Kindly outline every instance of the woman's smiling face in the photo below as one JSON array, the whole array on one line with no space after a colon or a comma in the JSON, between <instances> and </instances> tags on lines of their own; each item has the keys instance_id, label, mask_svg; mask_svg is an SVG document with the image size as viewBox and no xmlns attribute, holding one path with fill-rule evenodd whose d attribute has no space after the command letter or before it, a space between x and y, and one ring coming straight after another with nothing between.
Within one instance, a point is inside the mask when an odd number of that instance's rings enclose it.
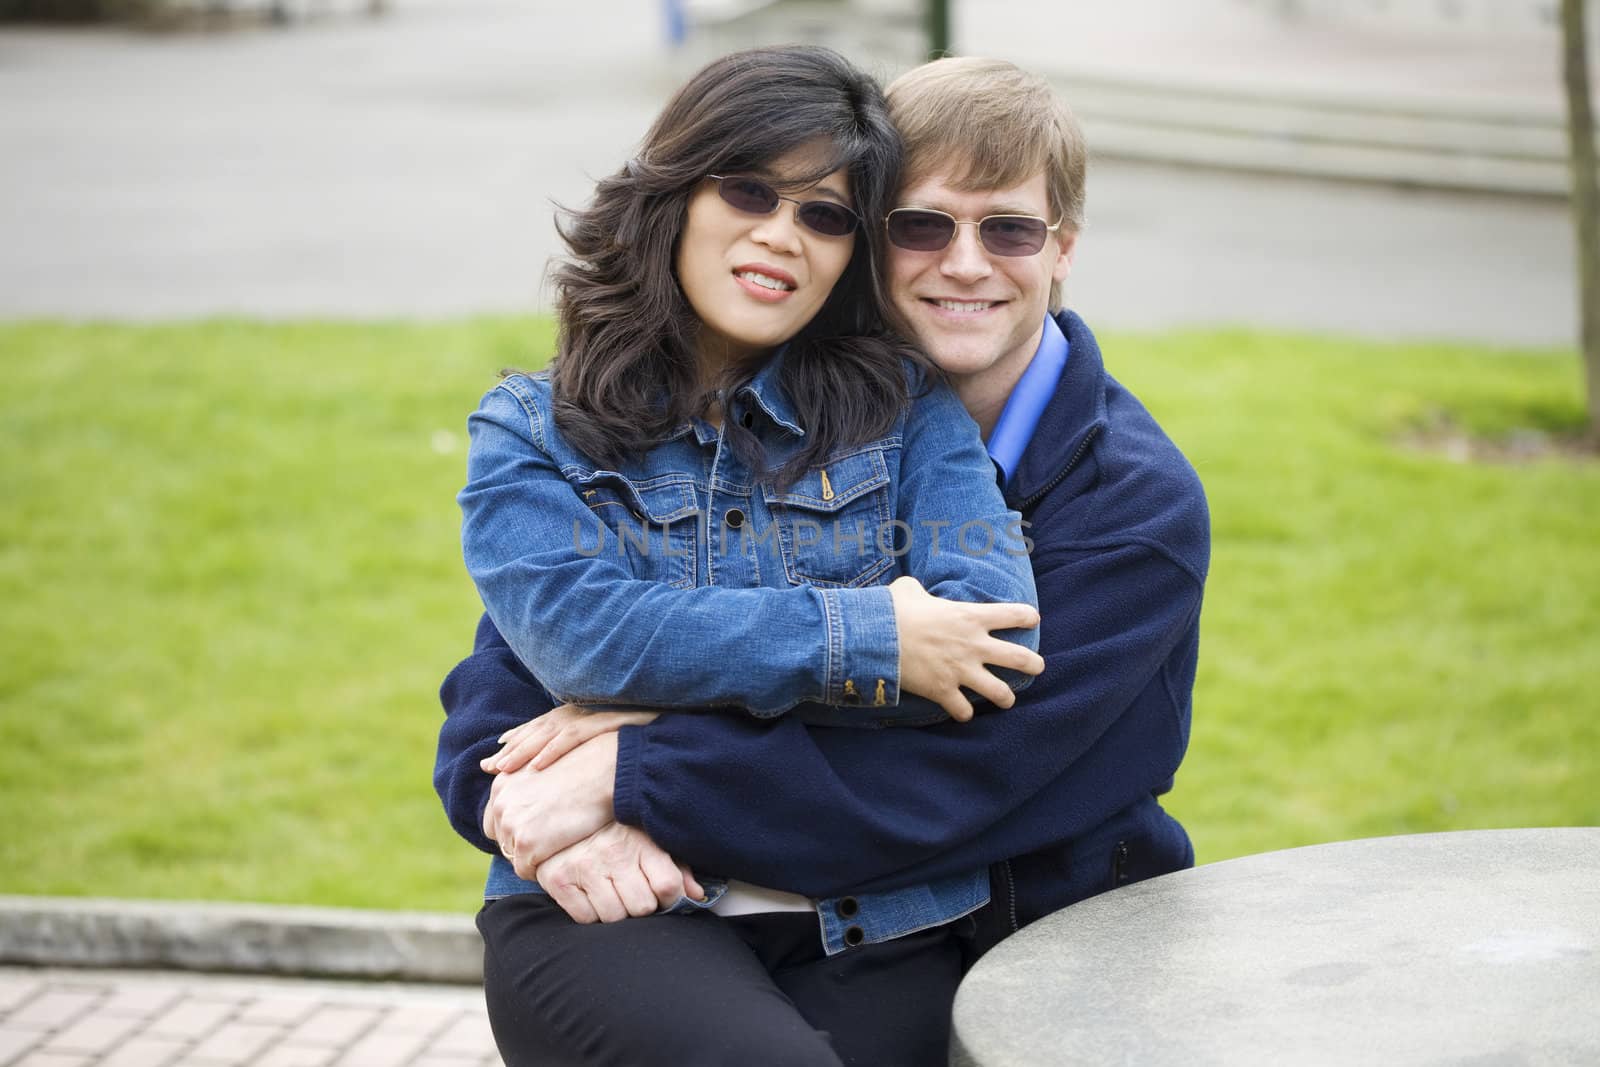
<instances>
[{"instance_id":1,"label":"woman's smiling face","mask_svg":"<svg viewBox=\"0 0 1600 1067\"><path fill-rule=\"evenodd\" d=\"M826 236L804 226L796 219L796 204L783 199L772 214L761 215L739 210L722 199L716 181L708 179L692 194L674 263L679 284L701 324L700 355L703 367L713 372L727 363L744 360L789 341L818 313L851 260L857 235ZM830 146L822 141L786 153L764 169L747 174L770 184L784 196L802 200L825 200L853 208L847 174L839 169L811 185L793 185L794 177L813 173L827 162Z\"/></svg>"}]
</instances>

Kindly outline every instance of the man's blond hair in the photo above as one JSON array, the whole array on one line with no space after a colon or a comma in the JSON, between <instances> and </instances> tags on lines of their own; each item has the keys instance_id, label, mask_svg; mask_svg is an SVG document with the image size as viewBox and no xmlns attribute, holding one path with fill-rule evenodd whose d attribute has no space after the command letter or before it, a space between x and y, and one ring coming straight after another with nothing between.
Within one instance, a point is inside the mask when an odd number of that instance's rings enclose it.
<instances>
[{"instance_id":1,"label":"man's blond hair","mask_svg":"<svg viewBox=\"0 0 1600 1067\"><path fill-rule=\"evenodd\" d=\"M950 57L927 62L896 78L886 90L892 119L906 142L902 182L906 186L946 171L957 189L972 192L1013 187L1041 172L1045 175L1052 224L1060 220L1066 238L1083 227L1087 146L1075 117L1046 81L1007 61L972 57ZM1052 286L1051 308L1060 306L1059 286Z\"/></svg>"}]
</instances>

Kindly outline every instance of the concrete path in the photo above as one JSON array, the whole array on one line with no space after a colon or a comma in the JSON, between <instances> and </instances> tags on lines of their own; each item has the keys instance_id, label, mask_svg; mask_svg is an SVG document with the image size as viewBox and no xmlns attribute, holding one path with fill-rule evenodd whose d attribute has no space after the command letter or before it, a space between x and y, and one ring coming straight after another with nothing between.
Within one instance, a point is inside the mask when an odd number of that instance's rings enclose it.
<instances>
[{"instance_id":1,"label":"concrete path","mask_svg":"<svg viewBox=\"0 0 1600 1067\"><path fill-rule=\"evenodd\" d=\"M180 1065L276 1067L500 1067L489 1030L481 990L468 987L353 982L339 983L133 971L96 971L0 968L0 1067L176 1067Z\"/></svg>"},{"instance_id":2,"label":"concrete path","mask_svg":"<svg viewBox=\"0 0 1600 1067\"><path fill-rule=\"evenodd\" d=\"M392 14L221 34L157 35L111 30L0 30L0 237L0 316L163 318L233 313L267 316L430 316L523 311L546 304L540 286L544 264L558 251L550 202L582 203L594 179L623 161L685 65L663 47L658 0L576 4L498 0L399 0ZM1070 289L1070 302L1101 328L1243 324L1399 338L1455 338L1513 344L1571 344L1576 332L1574 254L1564 204L1547 199L1444 193L1100 160L1091 177L1088 227ZM998 46L995 29L1049 18L1038 0L989 0L980 26L963 4L957 30L967 48ZM1216 52L1209 68L1218 76L1241 68L1238 54ZM1333 67L1323 75L1362 80L1363 70Z\"/></svg>"}]
</instances>

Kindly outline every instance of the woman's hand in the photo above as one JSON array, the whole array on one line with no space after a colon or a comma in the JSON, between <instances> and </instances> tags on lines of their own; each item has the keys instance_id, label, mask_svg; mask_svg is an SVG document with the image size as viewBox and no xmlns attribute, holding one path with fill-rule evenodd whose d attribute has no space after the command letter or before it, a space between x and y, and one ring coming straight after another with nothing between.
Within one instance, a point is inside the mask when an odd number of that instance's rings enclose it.
<instances>
[{"instance_id":1,"label":"woman's hand","mask_svg":"<svg viewBox=\"0 0 1600 1067\"><path fill-rule=\"evenodd\" d=\"M615 922L630 916L646 916L675 903L682 894L702 900L706 893L688 869L679 865L640 829L613 822L540 864L534 874L539 884L577 923Z\"/></svg>"},{"instance_id":2,"label":"woman's hand","mask_svg":"<svg viewBox=\"0 0 1600 1067\"><path fill-rule=\"evenodd\" d=\"M545 771L527 768L494 776L482 823L485 836L498 842L520 877L532 879L534 871L548 859L597 832L615 819L612 801L616 763L617 737L613 732L585 742Z\"/></svg>"},{"instance_id":3,"label":"woman's hand","mask_svg":"<svg viewBox=\"0 0 1600 1067\"><path fill-rule=\"evenodd\" d=\"M923 696L942 706L953 719L964 722L973 718L973 706L961 689L963 685L1001 708L1011 708L1016 698L1010 687L985 666L989 664L1036 676L1044 670L1044 658L1029 649L990 635L993 630L1034 628L1040 621L1037 609L1023 603L983 604L940 599L926 592L917 578L902 576L888 585L894 606L900 646L900 686L903 691Z\"/></svg>"},{"instance_id":4,"label":"woman's hand","mask_svg":"<svg viewBox=\"0 0 1600 1067\"><path fill-rule=\"evenodd\" d=\"M654 720L658 713L653 711L614 711L591 709L571 704L563 704L542 715L508 731L498 739L503 747L496 753L482 760L480 766L489 774L513 772L528 764L537 771L547 768L564 755L592 738L615 731L626 725L644 725Z\"/></svg>"}]
</instances>

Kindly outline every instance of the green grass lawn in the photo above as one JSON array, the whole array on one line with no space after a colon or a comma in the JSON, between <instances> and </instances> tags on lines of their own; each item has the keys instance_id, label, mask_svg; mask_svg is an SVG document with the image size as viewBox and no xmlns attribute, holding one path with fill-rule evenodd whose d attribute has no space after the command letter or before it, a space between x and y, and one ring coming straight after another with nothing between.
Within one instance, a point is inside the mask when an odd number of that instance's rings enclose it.
<instances>
[{"instance_id":1,"label":"green grass lawn","mask_svg":"<svg viewBox=\"0 0 1600 1067\"><path fill-rule=\"evenodd\" d=\"M161 326L23 324L0 326L0 445L0 892L226 899L470 910L481 887L482 858L449 832L430 787L438 680L469 647L477 600L459 561L454 493L463 479L466 415L502 366L542 363L553 338L548 320L479 320L435 325L271 325L227 321ZM1553 459L1515 466L1463 464L1395 444L1406 429L1448 418L1484 433L1579 423L1581 382L1575 356L1373 344L1232 332L1103 338L1114 371L1143 397L1198 467L1211 499L1215 539L1191 752L1170 803L1194 835L1201 861L1338 838L1433 830L1600 821L1600 465Z\"/></svg>"}]
</instances>

